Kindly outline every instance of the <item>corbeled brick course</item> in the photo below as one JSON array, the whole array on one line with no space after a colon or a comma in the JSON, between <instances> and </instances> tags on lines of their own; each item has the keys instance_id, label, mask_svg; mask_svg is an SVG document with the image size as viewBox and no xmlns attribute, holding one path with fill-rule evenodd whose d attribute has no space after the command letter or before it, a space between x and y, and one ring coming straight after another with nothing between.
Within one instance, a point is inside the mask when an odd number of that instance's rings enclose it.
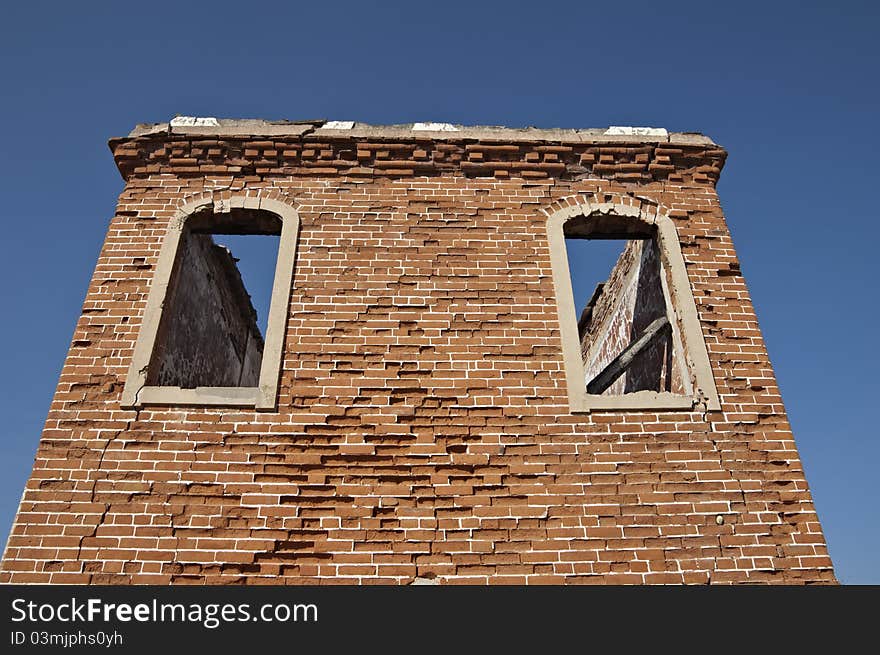
<instances>
[{"instance_id":1,"label":"corbeled brick course","mask_svg":"<svg viewBox=\"0 0 880 655\"><path fill-rule=\"evenodd\" d=\"M696 143L481 143L414 135L411 139L304 134L271 137L154 133L111 142L125 183L86 297L0 571L0 583L411 583L417 576L451 584L835 582L833 571L778 388L714 187L725 156L718 146ZM120 399L165 229L179 206L199 196L220 201L233 195L279 199L295 207L301 220L276 411L168 406L121 410ZM569 411L546 227L548 212L583 202L644 203L663 208L676 224L722 411Z\"/></svg>"}]
</instances>

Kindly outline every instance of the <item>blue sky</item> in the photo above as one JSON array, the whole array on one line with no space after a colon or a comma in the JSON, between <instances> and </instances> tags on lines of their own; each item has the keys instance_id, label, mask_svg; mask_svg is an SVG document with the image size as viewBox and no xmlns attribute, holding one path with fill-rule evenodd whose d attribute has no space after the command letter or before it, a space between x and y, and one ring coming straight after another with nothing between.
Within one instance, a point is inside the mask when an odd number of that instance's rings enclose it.
<instances>
[{"instance_id":1,"label":"blue sky","mask_svg":"<svg viewBox=\"0 0 880 655\"><path fill-rule=\"evenodd\" d=\"M0 458L0 538L5 542L91 274L122 183L106 145L108 137L126 134L136 122L162 122L176 114L233 117L357 120L381 124L432 120L471 124L553 127L655 126L707 133L730 152L718 189L775 369L839 578L846 583L880 583L878 500L878 357L877 248L880 226L875 200L878 178L878 89L880 8L871 2L515 2L343 2L326 3L158 2L9 3L0 22L0 119L4 126L0 156L0 190L4 199L0 290L4 320L0 322L0 395L2 454Z\"/></svg>"}]
</instances>

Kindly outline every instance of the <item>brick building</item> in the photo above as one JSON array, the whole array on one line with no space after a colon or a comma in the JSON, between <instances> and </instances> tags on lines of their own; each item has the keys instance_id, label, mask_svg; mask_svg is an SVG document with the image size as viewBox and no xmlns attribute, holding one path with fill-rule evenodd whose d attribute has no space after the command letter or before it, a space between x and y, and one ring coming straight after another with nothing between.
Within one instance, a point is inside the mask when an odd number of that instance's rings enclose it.
<instances>
[{"instance_id":1,"label":"brick building","mask_svg":"<svg viewBox=\"0 0 880 655\"><path fill-rule=\"evenodd\" d=\"M179 117L167 124L142 126L109 144L126 183L94 273L0 569L2 583L624 583L835 582L832 566L757 321L714 189L727 153L707 137L655 129L555 130L460 127L433 123L383 127L336 121L236 121ZM274 235L278 251L266 326L262 329L234 255L219 242L226 235ZM572 242L624 240L620 257L586 303L576 299Z\"/></svg>"}]
</instances>

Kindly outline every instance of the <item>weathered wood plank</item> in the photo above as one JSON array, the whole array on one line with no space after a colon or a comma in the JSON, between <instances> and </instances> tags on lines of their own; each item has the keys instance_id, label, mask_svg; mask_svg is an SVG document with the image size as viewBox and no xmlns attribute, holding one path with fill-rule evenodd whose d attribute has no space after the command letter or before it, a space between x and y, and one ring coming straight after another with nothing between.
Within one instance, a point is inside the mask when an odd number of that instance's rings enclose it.
<instances>
[{"instance_id":1,"label":"weathered wood plank","mask_svg":"<svg viewBox=\"0 0 880 655\"><path fill-rule=\"evenodd\" d=\"M589 394L601 394L606 390L622 375L637 356L660 334L670 327L669 319L665 315L650 323L640 336L632 342L597 375L586 387Z\"/></svg>"}]
</instances>

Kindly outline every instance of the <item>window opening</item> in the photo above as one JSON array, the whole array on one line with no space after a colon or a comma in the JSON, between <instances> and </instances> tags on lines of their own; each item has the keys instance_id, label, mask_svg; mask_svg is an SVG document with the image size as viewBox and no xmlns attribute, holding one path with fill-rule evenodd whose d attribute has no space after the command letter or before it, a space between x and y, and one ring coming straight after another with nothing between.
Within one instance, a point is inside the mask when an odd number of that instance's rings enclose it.
<instances>
[{"instance_id":1,"label":"window opening","mask_svg":"<svg viewBox=\"0 0 880 655\"><path fill-rule=\"evenodd\" d=\"M577 330L585 376L584 383L588 394L612 396L644 391L687 393L681 350L676 344L669 316L668 300L663 278L665 274L656 240L653 234L623 234L613 231L578 234L576 223L566 225L565 232L569 271L578 319Z\"/></svg>"},{"instance_id":2,"label":"window opening","mask_svg":"<svg viewBox=\"0 0 880 655\"><path fill-rule=\"evenodd\" d=\"M223 215L205 211L189 217L181 236L163 307L156 340L146 379L147 385L179 387L185 389L200 387L257 387L259 383L269 310L281 231L281 221L264 212L240 210Z\"/></svg>"}]
</instances>

